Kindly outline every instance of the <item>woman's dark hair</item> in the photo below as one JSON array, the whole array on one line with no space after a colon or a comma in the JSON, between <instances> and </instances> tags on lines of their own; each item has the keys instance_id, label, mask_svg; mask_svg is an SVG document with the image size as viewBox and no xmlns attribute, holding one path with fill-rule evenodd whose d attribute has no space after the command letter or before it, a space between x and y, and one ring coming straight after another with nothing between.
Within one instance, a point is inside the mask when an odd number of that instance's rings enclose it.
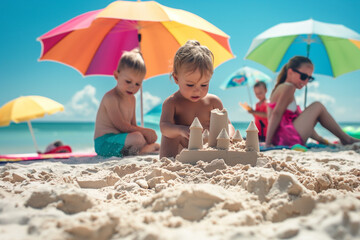
<instances>
[{"instance_id":1,"label":"woman's dark hair","mask_svg":"<svg viewBox=\"0 0 360 240\"><path fill-rule=\"evenodd\" d=\"M272 92L273 93L277 86L285 82L285 81L287 77L287 72L289 68L297 69L303 64L309 64L313 65L310 59L306 57L302 56L294 56L283 66L277 78L277 81Z\"/></svg>"}]
</instances>

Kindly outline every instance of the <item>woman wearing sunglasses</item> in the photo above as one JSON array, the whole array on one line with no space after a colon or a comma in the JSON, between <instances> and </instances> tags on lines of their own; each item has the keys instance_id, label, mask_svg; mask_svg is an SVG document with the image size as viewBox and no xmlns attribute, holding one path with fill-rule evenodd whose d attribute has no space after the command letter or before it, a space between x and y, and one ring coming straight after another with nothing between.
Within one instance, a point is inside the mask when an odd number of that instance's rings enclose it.
<instances>
[{"instance_id":1,"label":"woman wearing sunglasses","mask_svg":"<svg viewBox=\"0 0 360 240\"><path fill-rule=\"evenodd\" d=\"M319 122L323 126L339 138L342 144L351 144L360 140L353 138L342 131L340 127L321 102L314 102L303 111L296 105L294 94L296 89L301 89L309 82L314 80L312 76L314 66L308 57L296 56L289 60L289 62L283 66L277 79L277 82L271 94L268 106L268 125L266 141L266 146L279 145L292 146L296 144L304 145L309 137L323 144L328 144L328 141L319 136L314 129L315 125Z\"/></svg>"}]
</instances>

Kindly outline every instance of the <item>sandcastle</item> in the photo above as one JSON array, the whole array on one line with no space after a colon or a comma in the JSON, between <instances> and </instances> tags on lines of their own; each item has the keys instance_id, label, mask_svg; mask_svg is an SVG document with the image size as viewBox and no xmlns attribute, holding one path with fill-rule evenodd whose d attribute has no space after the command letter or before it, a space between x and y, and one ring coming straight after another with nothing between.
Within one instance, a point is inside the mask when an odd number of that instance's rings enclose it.
<instances>
[{"instance_id":1,"label":"sandcastle","mask_svg":"<svg viewBox=\"0 0 360 240\"><path fill-rule=\"evenodd\" d=\"M232 138L229 137L228 121L228 117L226 109L221 110L217 109L213 109L211 112L209 132L206 128L203 133L203 127L196 116L190 128L190 132L188 148L184 148L176 157L179 162L195 164L199 160L210 162L215 159L223 159L227 165L233 166L237 164L250 164L252 167L256 165L259 150L258 131L253 121L251 121L247 130L246 140L243 139L238 129Z\"/></svg>"}]
</instances>

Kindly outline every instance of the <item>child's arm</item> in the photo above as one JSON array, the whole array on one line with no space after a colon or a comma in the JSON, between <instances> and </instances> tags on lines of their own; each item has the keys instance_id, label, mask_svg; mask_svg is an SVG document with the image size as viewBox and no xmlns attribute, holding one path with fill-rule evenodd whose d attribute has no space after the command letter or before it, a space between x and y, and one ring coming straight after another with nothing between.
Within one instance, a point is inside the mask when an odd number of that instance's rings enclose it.
<instances>
[{"instance_id":1,"label":"child's arm","mask_svg":"<svg viewBox=\"0 0 360 240\"><path fill-rule=\"evenodd\" d=\"M248 111L248 113L259 116L260 117L266 118L267 116L266 112L255 111L255 110L246 103L243 103L239 102L239 104L244 110Z\"/></svg>"},{"instance_id":2,"label":"child's arm","mask_svg":"<svg viewBox=\"0 0 360 240\"><path fill-rule=\"evenodd\" d=\"M239 102L239 104L243 109L247 111L252 110L252 108L245 102L243 103Z\"/></svg>"},{"instance_id":3,"label":"child's arm","mask_svg":"<svg viewBox=\"0 0 360 240\"><path fill-rule=\"evenodd\" d=\"M248 111L251 114L255 117L255 115L262 118L267 118L267 116L266 107L265 110L265 111L258 111L261 110L264 110L265 109L262 106L264 103L265 102L261 103L261 101L257 103L256 105L255 111L254 109L249 106ZM259 103L260 108L259 109L258 106ZM259 110L257 110L256 111L257 107ZM267 105L266 102L265 104ZM265 101L264 99L263 101Z\"/></svg>"},{"instance_id":4,"label":"child's arm","mask_svg":"<svg viewBox=\"0 0 360 240\"><path fill-rule=\"evenodd\" d=\"M266 112L256 111L252 109L247 111L250 112L248 113L255 115L260 116L258 117L266 118L267 117L267 113Z\"/></svg>"},{"instance_id":5,"label":"child's arm","mask_svg":"<svg viewBox=\"0 0 360 240\"><path fill-rule=\"evenodd\" d=\"M174 120L175 108L174 103L170 100L172 99L166 99L163 104L160 122L160 129L163 136L170 138L175 138L179 136L186 137L184 138L189 138L190 131L188 126L180 125L175 124Z\"/></svg>"},{"instance_id":6,"label":"child's arm","mask_svg":"<svg viewBox=\"0 0 360 240\"><path fill-rule=\"evenodd\" d=\"M139 130L143 135L148 144L155 143L157 139L157 137L156 133L153 129L141 127L142 126L137 126L135 109L134 107L133 113L133 117L131 121L131 124L134 126L136 126L140 129Z\"/></svg>"}]
</instances>

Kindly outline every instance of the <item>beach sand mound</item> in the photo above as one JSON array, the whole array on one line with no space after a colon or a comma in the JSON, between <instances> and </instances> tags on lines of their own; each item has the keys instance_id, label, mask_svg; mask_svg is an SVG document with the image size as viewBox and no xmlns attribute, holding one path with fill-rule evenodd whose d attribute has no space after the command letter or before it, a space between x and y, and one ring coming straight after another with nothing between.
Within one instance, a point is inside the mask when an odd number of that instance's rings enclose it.
<instances>
[{"instance_id":1,"label":"beach sand mound","mask_svg":"<svg viewBox=\"0 0 360 240\"><path fill-rule=\"evenodd\" d=\"M356 145L328 150L301 152L289 150L279 150L260 153L257 166L243 165L228 166L221 158L210 162L198 161L195 166L164 158L159 160L157 156L128 157L123 159L112 158L95 161L69 162L65 160L24 163L11 163L0 166L0 239L178 239L349 239L360 239L360 148Z\"/></svg>"}]
</instances>

